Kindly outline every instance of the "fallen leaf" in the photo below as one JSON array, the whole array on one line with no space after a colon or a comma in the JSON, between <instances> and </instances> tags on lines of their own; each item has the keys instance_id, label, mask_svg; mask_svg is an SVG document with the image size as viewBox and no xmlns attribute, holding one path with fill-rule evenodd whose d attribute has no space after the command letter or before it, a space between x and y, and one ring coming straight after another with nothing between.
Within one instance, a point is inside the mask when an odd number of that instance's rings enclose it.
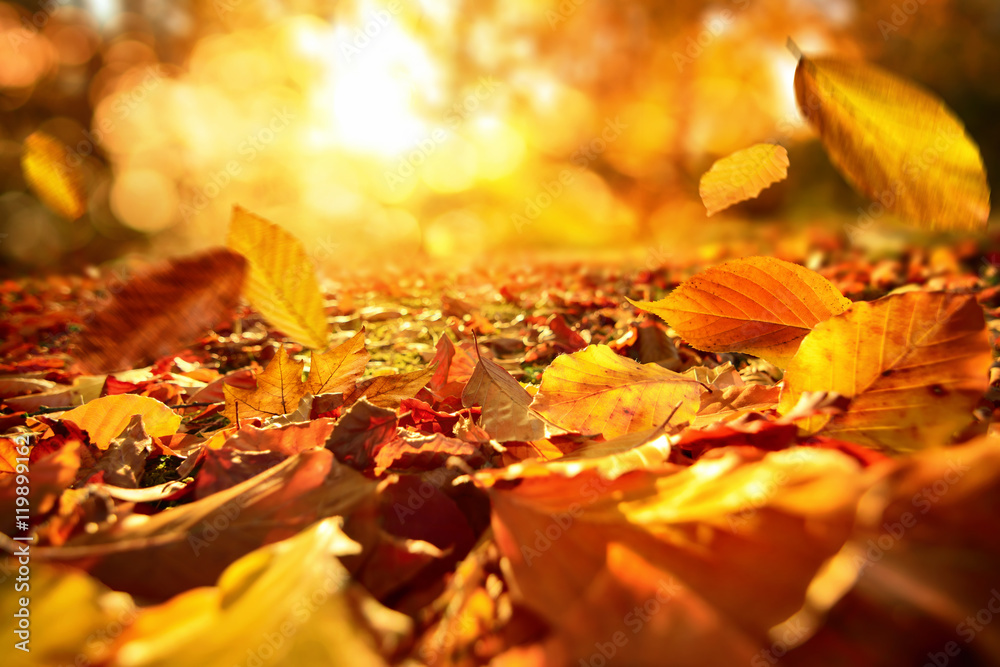
<instances>
[{"instance_id":1,"label":"fallen leaf","mask_svg":"<svg viewBox=\"0 0 1000 667\"><path fill-rule=\"evenodd\" d=\"M82 216L86 211L86 194L84 190L84 178L81 166L83 160L62 143L47 133L36 131L25 138L21 160L22 170L27 183L46 207L68 220L74 220Z\"/></svg>"},{"instance_id":2,"label":"fallen leaf","mask_svg":"<svg viewBox=\"0 0 1000 667\"><path fill-rule=\"evenodd\" d=\"M871 65L834 58L801 58L795 71L794 84L799 109L817 132L834 165L857 190L902 217L938 229L984 230L989 216L989 189L979 148L968 136L962 123L940 99L918 86Z\"/></svg>"},{"instance_id":3,"label":"fallen leaf","mask_svg":"<svg viewBox=\"0 0 1000 667\"><path fill-rule=\"evenodd\" d=\"M93 472L104 471L104 482L122 488L137 488L144 471L144 464L153 447L152 440L145 430L142 415L133 415L128 424L116 438L112 439L104 455L94 468Z\"/></svg>"},{"instance_id":4,"label":"fallen leaf","mask_svg":"<svg viewBox=\"0 0 1000 667\"><path fill-rule=\"evenodd\" d=\"M177 432L181 422L181 416L175 413L167 406L153 398L130 394L122 394L97 398L84 405L62 414L62 420L72 422L87 432L93 444L102 450L108 449L112 439L120 435L132 420L134 416L141 416L146 433L151 436L169 436Z\"/></svg>"},{"instance_id":5,"label":"fallen leaf","mask_svg":"<svg viewBox=\"0 0 1000 667\"><path fill-rule=\"evenodd\" d=\"M544 371L540 387L531 404L531 409L559 428L582 433L599 433L609 438L631 432L645 430L660 426L671 416L674 423L688 421L697 411L703 389L699 382L654 364L642 365L618 355L606 345L592 345L579 352L561 355Z\"/></svg>"},{"instance_id":6,"label":"fallen leaf","mask_svg":"<svg viewBox=\"0 0 1000 667\"><path fill-rule=\"evenodd\" d=\"M796 264L769 257L751 257L726 262L702 272L685 282L663 299L655 302L628 301L638 308L652 312L666 321L695 349L714 352L741 352L764 358L780 367L785 367L794 355L802 338L818 323L848 308L852 304L831 283L818 274Z\"/></svg>"},{"instance_id":7,"label":"fallen leaf","mask_svg":"<svg viewBox=\"0 0 1000 667\"><path fill-rule=\"evenodd\" d=\"M395 438L383 443L376 448L374 459L374 475L379 476L388 469L397 469L411 471L424 471L444 466L448 458L453 456L463 459L468 466L476 468L481 466L487 461L480 448L470 443L439 434Z\"/></svg>"},{"instance_id":8,"label":"fallen leaf","mask_svg":"<svg viewBox=\"0 0 1000 667\"><path fill-rule=\"evenodd\" d=\"M293 412L306 392L305 384L302 379L304 363L290 358L284 347L280 347L262 373L257 376L257 387L251 390L224 384L224 391L226 403L223 414L234 425L238 425L244 420L257 418L264 419Z\"/></svg>"},{"instance_id":9,"label":"fallen leaf","mask_svg":"<svg viewBox=\"0 0 1000 667\"><path fill-rule=\"evenodd\" d=\"M789 164L787 152L783 146L761 143L738 151L715 162L700 180L699 193L709 216L742 201L752 199L769 186L786 178Z\"/></svg>"},{"instance_id":10,"label":"fallen leaf","mask_svg":"<svg viewBox=\"0 0 1000 667\"><path fill-rule=\"evenodd\" d=\"M363 397L373 405L381 407L396 409L406 398L412 398L427 384L434 372L433 367L427 369L392 375L377 376L358 382L352 391L344 395L344 403L349 405Z\"/></svg>"},{"instance_id":11,"label":"fallen leaf","mask_svg":"<svg viewBox=\"0 0 1000 667\"><path fill-rule=\"evenodd\" d=\"M973 296L936 292L908 292L869 302L855 303L851 309L818 325L803 341L798 353L786 372L779 412L786 415L793 409L804 392L835 392L851 400L846 411L836 415L822 414L797 422L806 430L892 452L904 452L946 442L952 433L972 420L972 411L988 387L987 372L993 358L982 311Z\"/></svg>"},{"instance_id":12,"label":"fallen leaf","mask_svg":"<svg viewBox=\"0 0 1000 667\"><path fill-rule=\"evenodd\" d=\"M354 388L356 381L362 376L370 356L364 344L365 331L363 327L359 332L347 341L332 349L322 353L312 351L309 374L306 383L306 392L314 395L332 393L345 393Z\"/></svg>"},{"instance_id":13,"label":"fallen leaf","mask_svg":"<svg viewBox=\"0 0 1000 667\"><path fill-rule=\"evenodd\" d=\"M462 404L466 407L477 405L482 406L482 417L479 425L487 431L493 439L499 442L516 441L531 441L544 437L544 424L528 410L533 397L503 368L491 359L480 356L477 365L462 394Z\"/></svg>"},{"instance_id":14,"label":"fallen leaf","mask_svg":"<svg viewBox=\"0 0 1000 667\"><path fill-rule=\"evenodd\" d=\"M220 248L187 258L175 259L130 280L93 319L78 337L78 357L81 368L87 373L104 373L129 369L149 363L178 350L232 315L244 278L245 262L239 255L229 250Z\"/></svg>"},{"instance_id":15,"label":"fallen leaf","mask_svg":"<svg viewBox=\"0 0 1000 667\"><path fill-rule=\"evenodd\" d=\"M315 268L301 242L284 229L235 205L227 245L247 259L248 271L243 291L244 295L254 308L272 325L290 339L314 349L324 349L327 343L328 331L322 296L315 274Z\"/></svg>"},{"instance_id":16,"label":"fallen leaf","mask_svg":"<svg viewBox=\"0 0 1000 667\"><path fill-rule=\"evenodd\" d=\"M348 464L359 470L364 470L369 467L378 446L396 436L397 418L396 411L373 405L366 399L362 399L349 407L335 425L325 445L327 449L331 450L340 462Z\"/></svg>"}]
</instances>

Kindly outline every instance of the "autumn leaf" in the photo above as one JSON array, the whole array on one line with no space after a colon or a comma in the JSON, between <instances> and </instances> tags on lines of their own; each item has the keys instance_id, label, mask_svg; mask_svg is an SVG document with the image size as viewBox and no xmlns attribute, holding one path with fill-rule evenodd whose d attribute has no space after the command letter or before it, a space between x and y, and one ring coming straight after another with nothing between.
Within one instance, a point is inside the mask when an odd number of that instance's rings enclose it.
<instances>
[{"instance_id":1,"label":"autumn leaf","mask_svg":"<svg viewBox=\"0 0 1000 667\"><path fill-rule=\"evenodd\" d=\"M796 264L769 257L752 257L726 262L702 272L679 286L664 299L654 302L629 301L638 308L652 312L667 321L681 337L696 349L714 352L740 352L762 357L780 367L785 367L794 355L802 338L818 323L848 308L852 304L825 278Z\"/></svg>"},{"instance_id":2,"label":"autumn leaf","mask_svg":"<svg viewBox=\"0 0 1000 667\"><path fill-rule=\"evenodd\" d=\"M984 230L989 214L989 189L979 148L968 136L962 123L940 99L916 85L871 65L834 58L812 58L801 57L795 72L794 85L799 108L818 134L834 165L855 188L885 208L922 225L938 229Z\"/></svg>"},{"instance_id":3,"label":"autumn leaf","mask_svg":"<svg viewBox=\"0 0 1000 667\"><path fill-rule=\"evenodd\" d=\"M322 296L315 274L315 268L299 240L277 225L236 206L233 210L228 245L248 260L248 273L243 293L254 308L272 325L290 339L314 349L325 349L327 342L328 332Z\"/></svg>"},{"instance_id":4,"label":"autumn leaf","mask_svg":"<svg viewBox=\"0 0 1000 667\"><path fill-rule=\"evenodd\" d=\"M605 345L592 345L579 352L561 355L544 371L540 387L531 404L531 409L556 426L571 431L602 434L607 438L660 426L672 415L673 424L689 420L697 411L703 387L698 382L654 364L643 365L618 355Z\"/></svg>"},{"instance_id":5,"label":"autumn leaf","mask_svg":"<svg viewBox=\"0 0 1000 667\"><path fill-rule=\"evenodd\" d=\"M306 392L315 395L327 393L345 393L352 389L357 381L362 375L370 357L364 342L365 331L363 328L347 341L332 349L321 353L312 350L309 374L306 383Z\"/></svg>"},{"instance_id":6,"label":"autumn leaf","mask_svg":"<svg viewBox=\"0 0 1000 667\"><path fill-rule=\"evenodd\" d=\"M533 397L504 369L491 359L479 356L477 365L462 394L462 404L466 407L477 405L482 406L482 415L480 425L490 434L491 438L499 442L520 441L528 442L544 437L544 424L528 411Z\"/></svg>"},{"instance_id":7,"label":"autumn leaf","mask_svg":"<svg viewBox=\"0 0 1000 667\"><path fill-rule=\"evenodd\" d=\"M792 410L804 392L835 392L852 400L845 413L820 415L798 422L807 432L817 432L892 452L904 452L946 442L952 433L972 420L972 410L987 389L987 373L992 357L981 309L973 296L936 292L907 292L853 305L851 309L820 324L803 341L798 353L787 370L779 410L784 415Z\"/></svg>"},{"instance_id":8,"label":"autumn leaf","mask_svg":"<svg viewBox=\"0 0 1000 667\"><path fill-rule=\"evenodd\" d=\"M21 160L22 169L26 181L44 205L67 220L74 220L82 216L86 210L86 194L84 190L84 177L81 169L82 159L53 136L37 130L25 139ZM74 164L74 158L80 162Z\"/></svg>"},{"instance_id":9,"label":"autumn leaf","mask_svg":"<svg viewBox=\"0 0 1000 667\"><path fill-rule=\"evenodd\" d=\"M78 341L80 367L87 373L104 373L130 369L137 365L146 364L176 351L205 333L212 327L232 316L244 278L245 262L241 256L227 249L220 248L187 258L175 259L130 280L94 318L79 337Z\"/></svg>"},{"instance_id":10,"label":"autumn leaf","mask_svg":"<svg viewBox=\"0 0 1000 667\"><path fill-rule=\"evenodd\" d=\"M226 404L223 414L234 425L239 425L241 421L254 418L267 419L275 416L288 414L297 408L300 400L306 393L306 388L302 378L304 363L290 358L285 348L280 347L262 373L256 377L257 385L255 389L247 389L224 384L224 391Z\"/></svg>"},{"instance_id":11,"label":"autumn leaf","mask_svg":"<svg viewBox=\"0 0 1000 667\"><path fill-rule=\"evenodd\" d=\"M701 177L699 193L709 216L742 201L755 198L767 187L786 178L789 164L787 152L783 146L764 143L755 145L738 151L715 162L709 170Z\"/></svg>"},{"instance_id":12,"label":"autumn leaf","mask_svg":"<svg viewBox=\"0 0 1000 667\"><path fill-rule=\"evenodd\" d=\"M177 432L182 418L161 402L150 397L131 394L122 394L97 398L84 405L64 413L61 419L74 423L88 433L92 443L100 449L106 450L113 439L119 436L130 424L135 416L141 416L145 433L150 436L168 436Z\"/></svg>"},{"instance_id":13,"label":"autumn leaf","mask_svg":"<svg viewBox=\"0 0 1000 667\"><path fill-rule=\"evenodd\" d=\"M344 400L345 404L350 404L363 397L375 406L396 409L403 400L414 397L427 383L434 374L434 368L428 368L407 373L379 376L371 378L358 382L353 390L345 394Z\"/></svg>"}]
</instances>

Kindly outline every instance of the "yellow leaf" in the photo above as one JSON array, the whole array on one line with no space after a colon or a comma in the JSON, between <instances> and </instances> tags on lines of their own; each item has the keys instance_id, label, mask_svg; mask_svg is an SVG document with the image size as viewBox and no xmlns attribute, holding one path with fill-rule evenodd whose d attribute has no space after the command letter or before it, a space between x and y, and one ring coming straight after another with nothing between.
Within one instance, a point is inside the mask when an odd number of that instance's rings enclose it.
<instances>
[{"instance_id":1,"label":"yellow leaf","mask_svg":"<svg viewBox=\"0 0 1000 667\"><path fill-rule=\"evenodd\" d=\"M703 387L697 381L654 364L643 365L621 356L605 345L591 345L582 351L558 356L544 372L539 389L530 408L556 426L567 430L590 434L602 434L607 438L660 426L673 414L672 423L688 421L698 410Z\"/></svg>"},{"instance_id":2,"label":"yellow leaf","mask_svg":"<svg viewBox=\"0 0 1000 667\"><path fill-rule=\"evenodd\" d=\"M983 230L989 215L989 189L978 146L966 135L964 125L936 96L881 69L861 63L829 58L803 58L799 61L794 80L796 96L800 110L816 130L833 163L856 189L900 216L929 227L940 229Z\"/></svg>"},{"instance_id":3,"label":"yellow leaf","mask_svg":"<svg viewBox=\"0 0 1000 667\"><path fill-rule=\"evenodd\" d=\"M146 433L151 436L167 436L176 433L181 423L181 417L173 412L169 407L154 398L130 394L103 396L62 414L62 420L73 422L88 433L92 443L102 450L107 449L112 439L118 436L135 415L141 415Z\"/></svg>"},{"instance_id":4,"label":"yellow leaf","mask_svg":"<svg viewBox=\"0 0 1000 667\"><path fill-rule=\"evenodd\" d=\"M388 375L371 378L359 382L350 393L345 394L344 401L345 406L353 403L363 397L373 405L378 407L395 409L399 407L402 400L413 397L427 384L436 370L432 367L425 369L402 374Z\"/></svg>"},{"instance_id":5,"label":"yellow leaf","mask_svg":"<svg viewBox=\"0 0 1000 667\"><path fill-rule=\"evenodd\" d=\"M742 201L755 198L766 188L786 178L789 162L786 149L782 146L770 144L758 144L736 152L715 162L709 170L701 178L699 192L709 216Z\"/></svg>"},{"instance_id":6,"label":"yellow leaf","mask_svg":"<svg viewBox=\"0 0 1000 667\"><path fill-rule=\"evenodd\" d=\"M315 269L300 241L282 228L237 206L233 211L228 245L248 260L248 273L243 289L246 298L270 323L290 339L315 349L326 348L328 332L322 297L315 274Z\"/></svg>"},{"instance_id":7,"label":"yellow leaf","mask_svg":"<svg viewBox=\"0 0 1000 667\"><path fill-rule=\"evenodd\" d=\"M685 340L696 349L715 352L740 352L762 357L780 367L786 367L795 353L801 340L818 323L849 308L852 302L841 295L835 286L818 274L793 263L768 257L751 257L727 262L702 272L681 285L665 298L656 302L630 302L637 307L660 316Z\"/></svg>"},{"instance_id":8,"label":"yellow leaf","mask_svg":"<svg viewBox=\"0 0 1000 667\"><path fill-rule=\"evenodd\" d=\"M24 142L21 165L26 181L45 206L65 218L73 221L83 215L86 209L86 197L84 191L84 179L79 164L74 164L72 151L52 136L39 131L28 136Z\"/></svg>"},{"instance_id":9,"label":"yellow leaf","mask_svg":"<svg viewBox=\"0 0 1000 667\"><path fill-rule=\"evenodd\" d=\"M356 380L360 378L370 357L364 343L365 330L362 328L355 336L333 349L322 353L312 352L310 369L306 385L306 392L314 395L326 393L346 392L354 387Z\"/></svg>"},{"instance_id":10,"label":"yellow leaf","mask_svg":"<svg viewBox=\"0 0 1000 667\"><path fill-rule=\"evenodd\" d=\"M972 420L972 410L987 389L991 352L981 308L973 296L944 293L912 292L889 296L870 303L858 302L848 311L821 324L803 340L800 349L786 373L779 412L788 414L805 391L833 391L852 399L846 413L813 417L798 423L809 432L822 431L825 435L899 453L946 442L952 433Z\"/></svg>"},{"instance_id":11,"label":"yellow leaf","mask_svg":"<svg viewBox=\"0 0 1000 667\"><path fill-rule=\"evenodd\" d=\"M237 664L313 664L378 666L386 664L379 658L372 634L363 630L347 596L352 577L336 557L360 553L361 547L342 532L340 518L328 518L289 539L262 547L231 563L214 586L197 588L178 595L163 604L145 609L124 635L114 664L146 667L176 665L181 655L186 664L221 667ZM365 600L381 610L373 600Z\"/></svg>"},{"instance_id":12,"label":"yellow leaf","mask_svg":"<svg viewBox=\"0 0 1000 667\"><path fill-rule=\"evenodd\" d=\"M255 389L246 389L223 384L226 405L223 414L234 426L245 420L256 418L265 419L275 416L287 414L295 410L306 391L302 376L304 363L290 358L285 348L280 348L262 373L256 377L257 385Z\"/></svg>"}]
</instances>

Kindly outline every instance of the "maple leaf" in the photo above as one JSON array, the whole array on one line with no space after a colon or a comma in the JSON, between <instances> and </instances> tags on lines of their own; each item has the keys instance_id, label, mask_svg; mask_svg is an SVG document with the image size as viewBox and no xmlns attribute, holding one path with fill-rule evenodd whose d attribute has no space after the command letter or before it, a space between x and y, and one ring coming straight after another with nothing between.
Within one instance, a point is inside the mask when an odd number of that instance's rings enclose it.
<instances>
[{"instance_id":1,"label":"maple leaf","mask_svg":"<svg viewBox=\"0 0 1000 667\"><path fill-rule=\"evenodd\" d=\"M234 425L239 425L241 421L254 418L267 419L271 417L287 414L297 409L299 402L306 392L306 386L302 379L304 363L290 358L284 347L279 347L271 361L267 365L262 373L256 377L257 385L253 390L228 385L223 385L226 403L223 415Z\"/></svg>"},{"instance_id":2,"label":"maple leaf","mask_svg":"<svg viewBox=\"0 0 1000 667\"><path fill-rule=\"evenodd\" d=\"M345 393L354 388L356 380L361 377L370 357L364 342L365 331L363 327L359 332L347 341L332 349L322 353L312 351L309 374L306 383L306 392L315 395L327 393Z\"/></svg>"},{"instance_id":3,"label":"maple leaf","mask_svg":"<svg viewBox=\"0 0 1000 667\"><path fill-rule=\"evenodd\" d=\"M768 257L751 257L727 262L702 272L684 283L662 300L655 302L629 302L663 318L690 344L697 349L715 352L742 352L765 358L780 367L785 367L794 355L802 338L818 323L848 308L852 304L831 283L818 274L796 264Z\"/></svg>"}]
</instances>

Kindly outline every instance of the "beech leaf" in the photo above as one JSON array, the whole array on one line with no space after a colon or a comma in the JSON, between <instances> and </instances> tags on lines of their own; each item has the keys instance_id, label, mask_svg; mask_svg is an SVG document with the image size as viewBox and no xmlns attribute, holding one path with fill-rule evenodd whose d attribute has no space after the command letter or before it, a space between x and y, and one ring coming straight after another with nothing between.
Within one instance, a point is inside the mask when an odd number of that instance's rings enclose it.
<instances>
[{"instance_id":1,"label":"beech leaf","mask_svg":"<svg viewBox=\"0 0 1000 667\"><path fill-rule=\"evenodd\" d=\"M480 425L490 434L491 438L499 442L518 441L528 442L545 436L543 423L528 411L533 398L506 370L490 359L480 356L477 365L462 394L462 404L466 407L477 405L482 406L482 415Z\"/></svg>"},{"instance_id":2,"label":"beech leaf","mask_svg":"<svg viewBox=\"0 0 1000 667\"><path fill-rule=\"evenodd\" d=\"M86 210L86 198L83 182L83 174L79 163L74 163L73 158L81 159L61 142L45 132L38 131L29 135L24 142L21 163L25 180L45 206L59 215L69 220L74 220L82 216Z\"/></svg>"},{"instance_id":3,"label":"beech leaf","mask_svg":"<svg viewBox=\"0 0 1000 667\"><path fill-rule=\"evenodd\" d=\"M756 198L765 188L786 178L789 162L786 150L783 146L763 143L740 150L715 162L700 180L699 193L709 216L742 201Z\"/></svg>"}]
</instances>

